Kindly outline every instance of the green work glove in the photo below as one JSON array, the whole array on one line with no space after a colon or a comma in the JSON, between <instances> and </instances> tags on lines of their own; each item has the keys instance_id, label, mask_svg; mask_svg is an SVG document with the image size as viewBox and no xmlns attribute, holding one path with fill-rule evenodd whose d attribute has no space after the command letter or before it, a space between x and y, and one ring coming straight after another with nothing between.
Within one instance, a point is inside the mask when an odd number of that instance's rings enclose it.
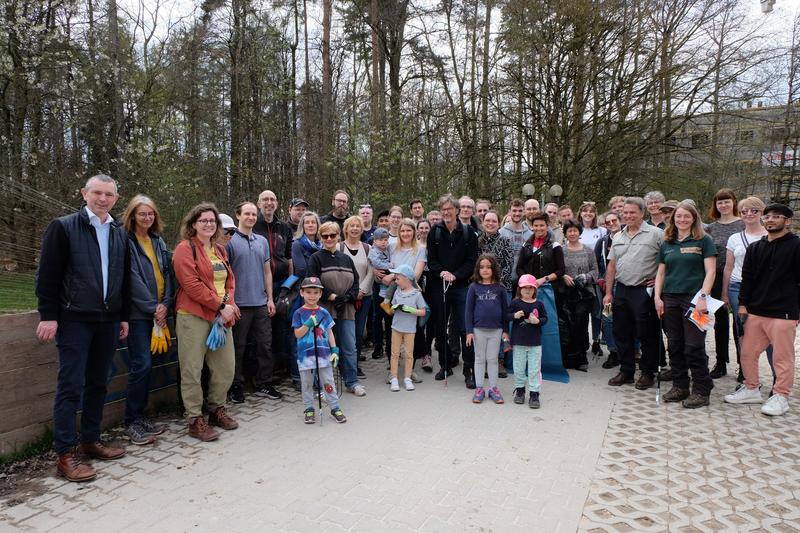
<instances>
[{"instance_id":1,"label":"green work glove","mask_svg":"<svg viewBox=\"0 0 800 533\"><path fill-rule=\"evenodd\" d=\"M401 308L402 311L406 313L412 314L416 314L417 310L417 308L407 305L403 305Z\"/></svg>"},{"instance_id":2,"label":"green work glove","mask_svg":"<svg viewBox=\"0 0 800 533\"><path fill-rule=\"evenodd\" d=\"M315 328L318 324L319 323L315 315L312 315L302 324L310 329L311 329Z\"/></svg>"},{"instance_id":3,"label":"green work glove","mask_svg":"<svg viewBox=\"0 0 800 533\"><path fill-rule=\"evenodd\" d=\"M332 366L336 366L338 365L339 357L339 348L337 347L333 347L331 348L331 352L330 361Z\"/></svg>"}]
</instances>

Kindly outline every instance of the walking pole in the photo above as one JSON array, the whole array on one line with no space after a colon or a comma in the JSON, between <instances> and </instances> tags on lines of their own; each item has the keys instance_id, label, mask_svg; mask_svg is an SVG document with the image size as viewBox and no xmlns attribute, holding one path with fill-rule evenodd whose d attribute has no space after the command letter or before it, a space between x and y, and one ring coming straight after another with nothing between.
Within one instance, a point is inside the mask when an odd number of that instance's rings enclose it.
<instances>
[{"instance_id":1,"label":"walking pole","mask_svg":"<svg viewBox=\"0 0 800 533\"><path fill-rule=\"evenodd\" d=\"M445 362L444 377L444 382L445 388L448 388L449 359L448 354L448 333L447 329L448 318L446 310L446 293L450 286L450 283L446 281L442 278L443 289L444 331L445 329L444 342L444 346L439 347L444 351L443 358Z\"/></svg>"},{"instance_id":2,"label":"walking pole","mask_svg":"<svg viewBox=\"0 0 800 533\"><path fill-rule=\"evenodd\" d=\"M320 427L322 427L324 418L322 408L322 398L323 386L321 378L317 346L316 336L316 332L317 326L312 329L312 334L314 346L315 361L318 385L318 403L319 409Z\"/></svg>"},{"instance_id":3,"label":"walking pole","mask_svg":"<svg viewBox=\"0 0 800 533\"><path fill-rule=\"evenodd\" d=\"M663 342L663 318L661 315L659 318L658 359L658 370L656 380L656 401L657 405L660 405L661 395L661 380L660 376L661 370L661 361Z\"/></svg>"}]
</instances>

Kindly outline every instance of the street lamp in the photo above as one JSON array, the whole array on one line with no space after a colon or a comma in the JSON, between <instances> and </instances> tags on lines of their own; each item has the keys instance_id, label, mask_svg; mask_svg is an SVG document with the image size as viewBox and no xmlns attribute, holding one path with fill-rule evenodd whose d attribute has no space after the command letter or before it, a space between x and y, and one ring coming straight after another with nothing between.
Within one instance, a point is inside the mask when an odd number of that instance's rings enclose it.
<instances>
[{"instance_id":1,"label":"street lamp","mask_svg":"<svg viewBox=\"0 0 800 533\"><path fill-rule=\"evenodd\" d=\"M528 199L530 199L534 197L535 193L535 187L532 183L527 183L523 185L522 190L522 194Z\"/></svg>"},{"instance_id":2,"label":"street lamp","mask_svg":"<svg viewBox=\"0 0 800 533\"><path fill-rule=\"evenodd\" d=\"M563 193L562 187L558 185L554 185L549 188L549 194L552 199L558 204L561 197Z\"/></svg>"}]
</instances>

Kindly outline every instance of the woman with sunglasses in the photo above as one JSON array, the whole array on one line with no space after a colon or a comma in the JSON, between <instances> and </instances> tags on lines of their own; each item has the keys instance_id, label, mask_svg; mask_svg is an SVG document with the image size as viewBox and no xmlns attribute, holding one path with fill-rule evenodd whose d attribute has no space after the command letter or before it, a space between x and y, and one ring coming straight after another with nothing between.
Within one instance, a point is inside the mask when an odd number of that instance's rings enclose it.
<instances>
[{"instance_id":1,"label":"woman with sunglasses","mask_svg":"<svg viewBox=\"0 0 800 533\"><path fill-rule=\"evenodd\" d=\"M163 328L167 327L167 316L175 303L166 244L160 235L163 229L163 223L155 203L148 196L136 195L129 203L122 217L123 224L128 233L131 259L131 309L127 342L129 362L129 368L125 415L125 433L135 445L147 445L155 442L155 436L167 430L164 424L155 424L143 416L148 403L149 381L152 364L150 346L154 323Z\"/></svg>"},{"instance_id":2,"label":"woman with sunglasses","mask_svg":"<svg viewBox=\"0 0 800 533\"><path fill-rule=\"evenodd\" d=\"M319 277L323 286L323 293L320 303L335 319L334 334L340 350L344 381L347 391L359 396L366 396L366 389L358 382L355 334L355 305L359 291L359 276L353 261L346 253L339 250L340 228L336 222L325 222L319 228L319 237L322 243L322 249L311 256L308 262L305 277Z\"/></svg>"},{"instance_id":3,"label":"woman with sunglasses","mask_svg":"<svg viewBox=\"0 0 800 533\"><path fill-rule=\"evenodd\" d=\"M605 294L605 280L609 254L610 254L613 238L621 229L620 216L614 211L608 211L603 215L604 225L608 231L607 235L600 239L595 246L594 252L598 267L599 278L597 283ZM613 317L611 314L601 313L601 328L602 334L609 352L607 360L602 364L602 368L609 369L619 366L619 359L613 334Z\"/></svg>"},{"instance_id":4,"label":"woman with sunglasses","mask_svg":"<svg viewBox=\"0 0 800 533\"><path fill-rule=\"evenodd\" d=\"M736 196L732 189L722 188L715 194L708 215L714 221L706 227L706 231L713 239L717 252L716 273L715 282L710 293L712 297L720 299L723 291L723 275L727 258L726 246L730 237L745 230L745 223L739 216ZM715 314L715 321L714 332L716 351L716 363L711 373L712 379L717 379L727 374L727 364L729 360L729 343L730 321L727 306L722 306ZM734 341L738 358L738 331L734 328Z\"/></svg>"},{"instance_id":5,"label":"woman with sunglasses","mask_svg":"<svg viewBox=\"0 0 800 533\"><path fill-rule=\"evenodd\" d=\"M580 235L580 243L587 247L593 251L597 243L608 233L606 228L598 224L598 216L595 202L584 202L579 209L579 223L582 228ZM590 314L592 334L592 339L591 352L599 356L602 352L599 341L601 326L601 322L602 296L598 295L594 303Z\"/></svg>"},{"instance_id":6,"label":"woman with sunglasses","mask_svg":"<svg viewBox=\"0 0 800 533\"><path fill-rule=\"evenodd\" d=\"M308 261L312 255L322 249L322 244L319 239L318 235L318 231L320 223L318 215L312 211L306 211L301 217L298 226L298 230L294 235L294 240L292 244L292 254L293 270L295 275L302 279L308 276L306 275Z\"/></svg>"},{"instance_id":7,"label":"woman with sunglasses","mask_svg":"<svg viewBox=\"0 0 800 533\"><path fill-rule=\"evenodd\" d=\"M181 231L182 240L176 247L173 258L173 267L179 287L176 296L178 352L183 403L189 423L189 435L202 441L216 440L220 434L209 426L217 426L227 430L237 429L238 425L227 413L225 406L227 392L233 381L235 365L234 346L231 329L240 315L234 299L235 282L225 248L218 242L221 232L221 223L218 209L212 203L201 203L191 209L184 219ZM206 341L218 315L225 327L225 343L213 350L207 346ZM207 422L202 412L203 396L201 385L201 375L204 362L209 366L208 404L210 415Z\"/></svg>"},{"instance_id":8,"label":"woman with sunglasses","mask_svg":"<svg viewBox=\"0 0 800 533\"><path fill-rule=\"evenodd\" d=\"M761 218L765 205L762 200L754 196L750 196L740 201L738 206L744 225L744 230L730 236L726 244L726 260L723 275L721 299L733 309L734 325L734 330L739 340L742 336L744 322L738 313L739 303L739 295L742 278L742 268L746 251L749 245L767 235L767 231L761 222ZM744 379L740 365L737 375L737 381L742 384ZM772 346L767 348L768 360L772 368ZM738 340L737 343L737 363L740 364L739 357Z\"/></svg>"}]
</instances>

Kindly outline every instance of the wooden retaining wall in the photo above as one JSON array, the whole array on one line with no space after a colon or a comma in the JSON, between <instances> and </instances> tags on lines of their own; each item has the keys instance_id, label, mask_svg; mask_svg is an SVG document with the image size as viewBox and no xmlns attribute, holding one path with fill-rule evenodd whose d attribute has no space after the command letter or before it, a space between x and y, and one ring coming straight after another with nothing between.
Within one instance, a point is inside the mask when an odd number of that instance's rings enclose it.
<instances>
[{"instance_id":1,"label":"wooden retaining wall","mask_svg":"<svg viewBox=\"0 0 800 533\"><path fill-rule=\"evenodd\" d=\"M46 427L51 425L57 373L57 351L54 343L42 344L35 338L35 329L40 315L35 312L17 314L0 315L0 455L8 454L40 436ZM124 343L115 353L110 372L108 390L104 412L103 427L113 426L122 420L124 412L129 361ZM177 370L177 354L174 348L167 354L154 357L150 383L151 393L149 399L149 406L177 402L176 376Z\"/></svg>"}]
</instances>

